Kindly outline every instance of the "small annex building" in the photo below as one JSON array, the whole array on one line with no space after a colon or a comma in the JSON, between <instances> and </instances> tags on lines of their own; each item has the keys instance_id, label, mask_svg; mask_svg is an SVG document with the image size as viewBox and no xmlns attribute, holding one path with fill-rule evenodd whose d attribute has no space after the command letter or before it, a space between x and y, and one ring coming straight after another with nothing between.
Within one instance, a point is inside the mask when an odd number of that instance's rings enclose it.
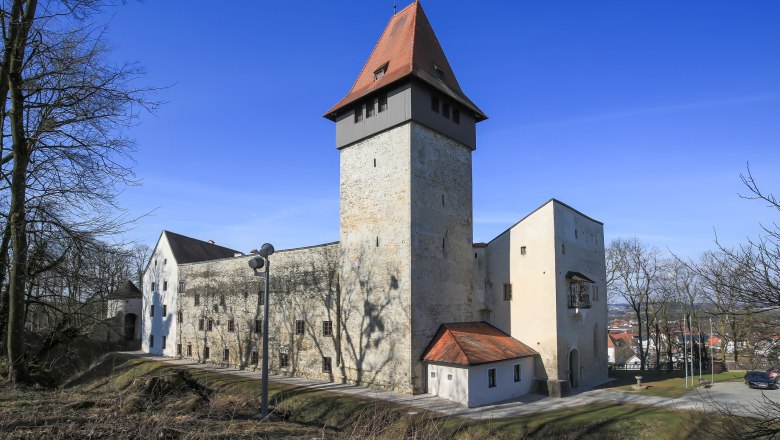
<instances>
[{"instance_id":1,"label":"small annex building","mask_svg":"<svg viewBox=\"0 0 780 440\"><path fill-rule=\"evenodd\" d=\"M469 407L474 407L516 398L531 392L534 381L534 357L539 355L536 351L514 338L486 322L459 323L443 324L423 356L428 371L427 382L428 393L460 403Z\"/></svg>"}]
</instances>

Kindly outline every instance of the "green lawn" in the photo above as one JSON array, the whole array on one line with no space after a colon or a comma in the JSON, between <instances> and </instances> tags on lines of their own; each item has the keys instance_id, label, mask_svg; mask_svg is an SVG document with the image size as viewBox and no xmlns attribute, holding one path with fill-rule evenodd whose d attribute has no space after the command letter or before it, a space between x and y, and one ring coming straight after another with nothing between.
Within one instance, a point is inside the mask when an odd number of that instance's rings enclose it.
<instances>
[{"instance_id":1,"label":"green lawn","mask_svg":"<svg viewBox=\"0 0 780 440\"><path fill-rule=\"evenodd\" d=\"M689 376L687 388L684 372L644 371L612 371L611 376L614 380L601 388L613 389L647 395L677 398L698 388L699 380L698 373L694 376L692 381ZM714 374L714 383L725 382L742 381L745 373L744 371L731 371ZM647 385L647 389L637 391L631 387L636 384L635 376L642 375L642 384ZM711 381L711 374L702 374L702 380Z\"/></svg>"}]
</instances>

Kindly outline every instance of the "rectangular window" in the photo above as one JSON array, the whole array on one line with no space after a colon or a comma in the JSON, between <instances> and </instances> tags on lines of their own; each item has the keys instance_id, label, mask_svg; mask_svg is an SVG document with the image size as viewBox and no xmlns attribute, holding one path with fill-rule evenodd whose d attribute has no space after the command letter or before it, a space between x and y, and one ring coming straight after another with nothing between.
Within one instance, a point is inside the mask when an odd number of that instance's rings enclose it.
<instances>
[{"instance_id":1,"label":"rectangular window","mask_svg":"<svg viewBox=\"0 0 780 440\"><path fill-rule=\"evenodd\" d=\"M180 344L177 344L176 354L178 355L182 355L182 344L178 343Z\"/></svg>"},{"instance_id":2,"label":"rectangular window","mask_svg":"<svg viewBox=\"0 0 780 440\"><path fill-rule=\"evenodd\" d=\"M182 311L178 311L177 314L177 323L182 323L183 321L183 313Z\"/></svg>"},{"instance_id":3,"label":"rectangular window","mask_svg":"<svg viewBox=\"0 0 780 440\"><path fill-rule=\"evenodd\" d=\"M255 325L254 332L257 334L261 334L262 332L262 320L260 319L256 319L255 321Z\"/></svg>"},{"instance_id":4,"label":"rectangular window","mask_svg":"<svg viewBox=\"0 0 780 440\"><path fill-rule=\"evenodd\" d=\"M215 313L219 312L219 305L214 303L212 308Z\"/></svg>"},{"instance_id":5,"label":"rectangular window","mask_svg":"<svg viewBox=\"0 0 780 440\"><path fill-rule=\"evenodd\" d=\"M212 331L213 329L213 319L209 318L207 321L207 329L208 331Z\"/></svg>"},{"instance_id":6,"label":"rectangular window","mask_svg":"<svg viewBox=\"0 0 780 440\"><path fill-rule=\"evenodd\" d=\"M189 343L187 345L187 356L191 357L192 355L192 345L193 344Z\"/></svg>"},{"instance_id":7,"label":"rectangular window","mask_svg":"<svg viewBox=\"0 0 780 440\"><path fill-rule=\"evenodd\" d=\"M167 291L167 281L164 281L163 284L163 291Z\"/></svg>"},{"instance_id":8,"label":"rectangular window","mask_svg":"<svg viewBox=\"0 0 780 440\"><path fill-rule=\"evenodd\" d=\"M210 355L210 348L207 346L205 346L204 349L204 359L209 359Z\"/></svg>"},{"instance_id":9,"label":"rectangular window","mask_svg":"<svg viewBox=\"0 0 780 440\"><path fill-rule=\"evenodd\" d=\"M437 113L439 112L439 98L435 96L432 96L431 99L431 110Z\"/></svg>"},{"instance_id":10,"label":"rectangular window","mask_svg":"<svg viewBox=\"0 0 780 440\"><path fill-rule=\"evenodd\" d=\"M491 388L496 387L496 369L494 368L490 368L492 369L488 369L488 387Z\"/></svg>"},{"instance_id":11,"label":"rectangular window","mask_svg":"<svg viewBox=\"0 0 780 440\"><path fill-rule=\"evenodd\" d=\"M527 251L527 250L526 246L521 246L520 251L521 251L521 255L526 255Z\"/></svg>"},{"instance_id":12,"label":"rectangular window","mask_svg":"<svg viewBox=\"0 0 780 440\"><path fill-rule=\"evenodd\" d=\"M450 116L450 104L446 102L445 102L443 103L442 104L442 116L446 117L444 118L449 118Z\"/></svg>"},{"instance_id":13,"label":"rectangular window","mask_svg":"<svg viewBox=\"0 0 780 440\"><path fill-rule=\"evenodd\" d=\"M514 364L514 382L520 382L521 380L521 368L520 364Z\"/></svg>"},{"instance_id":14,"label":"rectangular window","mask_svg":"<svg viewBox=\"0 0 780 440\"><path fill-rule=\"evenodd\" d=\"M303 335L305 327L304 326L304 321L302 320L297 320L296 323L296 335Z\"/></svg>"},{"instance_id":15,"label":"rectangular window","mask_svg":"<svg viewBox=\"0 0 780 440\"><path fill-rule=\"evenodd\" d=\"M163 350L166 349L167 336L162 336L162 345L161 347Z\"/></svg>"},{"instance_id":16,"label":"rectangular window","mask_svg":"<svg viewBox=\"0 0 780 440\"><path fill-rule=\"evenodd\" d=\"M385 63L385 64L374 72L374 80L376 81L382 78L385 74L387 69L388 63Z\"/></svg>"},{"instance_id":17,"label":"rectangular window","mask_svg":"<svg viewBox=\"0 0 780 440\"><path fill-rule=\"evenodd\" d=\"M361 103L356 106L354 114L354 122L357 123L362 121L363 119L363 104Z\"/></svg>"},{"instance_id":18,"label":"rectangular window","mask_svg":"<svg viewBox=\"0 0 780 440\"><path fill-rule=\"evenodd\" d=\"M156 291L156 284L157 283L153 282L151 284L151 289L153 292Z\"/></svg>"},{"instance_id":19,"label":"rectangular window","mask_svg":"<svg viewBox=\"0 0 780 440\"><path fill-rule=\"evenodd\" d=\"M280 353L280 368L285 368L289 367L289 358L288 354L284 353Z\"/></svg>"},{"instance_id":20,"label":"rectangular window","mask_svg":"<svg viewBox=\"0 0 780 440\"><path fill-rule=\"evenodd\" d=\"M178 289L179 293L184 293L185 291L185 282L180 280Z\"/></svg>"},{"instance_id":21,"label":"rectangular window","mask_svg":"<svg viewBox=\"0 0 780 440\"><path fill-rule=\"evenodd\" d=\"M149 339L149 346L150 348L154 347L154 335L152 334L150 334Z\"/></svg>"},{"instance_id":22,"label":"rectangular window","mask_svg":"<svg viewBox=\"0 0 780 440\"><path fill-rule=\"evenodd\" d=\"M163 304L162 316L165 317L167 317L167 305Z\"/></svg>"},{"instance_id":23,"label":"rectangular window","mask_svg":"<svg viewBox=\"0 0 780 440\"><path fill-rule=\"evenodd\" d=\"M452 113L452 120L457 124L461 123L460 122L460 110L456 108L453 108Z\"/></svg>"},{"instance_id":24,"label":"rectangular window","mask_svg":"<svg viewBox=\"0 0 780 440\"><path fill-rule=\"evenodd\" d=\"M375 101L371 100L367 102L366 103L366 118L370 118L370 117L374 116L375 112L374 102Z\"/></svg>"},{"instance_id":25,"label":"rectangular window","mask_svg":"<svg viewBox=\"0 0 780 440\"><path fill-rule=\"evenodd\" d=\"M323 337L324 336L332 336L333 330L332 325L332 321L323 321L322 328Z\"/></svg>"},{"instance_id":26,"label":"rectangular window","mask_svg":"<svg viewBox=\"0 0 780 440\"><path fill-rule=\"evenodd\" d=\"M257 351L253 351L251 354L251 364L258 364L259 362L259 354Z\"/></svg>"},{"instance_id":27,"label":"rectangular window","mask_svg":"<svg viewBox=\"0 0 780 440\"><path fill-rule=\"evenodd\" d=\"M199 331L203 331L205 327L205 320L204 318L200 318L198 323L198 327Z\"/></svg>"},{"instance_id":28,"label":"rectangular window","mask_svg":"<svg viewBox=\"0 0 780 440\"><path fill-rule=\"evenodd\" d=\"M512 300L512 287L511 283L504 283L503 287L503 291L504 299L505 300L507 301Z\"/></svg>"},{"instance_id":29,"label":"rectangular window","mask_svg":"<svg viewBox=\"0 0 780 440\"><path fill-rule=\"evenodd\" d=\"M200 298L199 294L195 294L197 295L194 295L194 304L195 306L199 306L200 304Z\"/></svg>"},{"instance_id":30,"label":"rectangular window","mask_svg":"<svg viewBox=\"0 0 780 440\"><path fill-rule=\"evenodd\" d=\"M566 252L565 244L562 244L561 246L561 250L562 254L565 254Z\"/></svg>"},{"instance_id":31,"label":"rectangular window","mask_svg":"<svg viewBox=\"0 0 780 440\"><path fill-rule=\"evenodd\" d=\"M453 379L453 375L451 374L447 374L447 380L451 380Z\"/></svg>"},{"instance_id":32,"label":"rectangular window","mask_svg":"<svg viewBox=\"0 0 780 440\"><path fill-rule=\"evenodd\" d=\"M220 296L220 304L221 306L225 306L226 304L225 296L226 295L222 294Z\"/></svg>"},{"instance_id":33,"label":"rectangular window","mask_svg":"<svg viewBox=\"0 0 780 440\"><path fill-rule=\"evenodd\" d=\"M383 112L387 110L387 106L388 104L386 95L383 95L378 98L378 111L379 113Z\"/></svg>"},{"instance_id":34,"label":"rectangular window","mask_svg":"<svg viewBox=\"0 0 780 440\"><path fill-rule=\"evenodd\" d=\"M331 359L330 357L323 357L323 360L322 369L324 373L330 373L332 372L332 368Z\"/></svg>"},{"instance_id":35,"label":"rectangular window","mask_svg":"<svg viewBox=\"0 0 780 440\"><path fill-rule=\"evenodd\" d=\"M234 332L235 330L235 322L233 319L229 319L228 322L228 332Z\"/></svg>"},{"instance_id":36,"label":"rectangular window","mask_svg":"<svg viewBox=\"0 0 780 440\"><path fill-rule=\"evenodd\" d=\"M432 371L431 373L430 371L430 377L432 378L436 378L436 373Z\"/></svg>"},{"instance_id":37,"label":"rectangular window","mask_svg":"<svg viewBox=\"0 0 780 440\"><path fill-rule=\"evenodd\" d=\"M230 356L229 349L224 349L223 354L223 360L224 362L228 362Z\"/></svg>"},{"instance_id":38,"label":"rectangular window","mask_svg":"<svg viewBox=\"0 0 780 440\"><path fill-rule=\"evenodd\" d=\"M150 305L150 317L154 317L154 305L152 305L154 304Z\"/></svg>"}]
</instances>

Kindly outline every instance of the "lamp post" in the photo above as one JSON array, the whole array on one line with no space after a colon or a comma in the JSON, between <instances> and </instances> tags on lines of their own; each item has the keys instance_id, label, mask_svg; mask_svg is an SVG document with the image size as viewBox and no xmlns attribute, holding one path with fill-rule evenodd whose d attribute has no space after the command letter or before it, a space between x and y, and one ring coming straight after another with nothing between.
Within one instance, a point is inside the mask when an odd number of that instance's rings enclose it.
<instances>
[{"instance_id":1,"label":"lamp post","mask_svg":"<svg viewBox=\"0 0 780 440\"><path fill-rule=\"evenodd\" d=\"M269 306L269 256L274 253L274 247L269 243L264 243L258 253L259 256L251 259L248 263L253 270L256 276L261 276L259 270L264 268L263 278L264 276L263 308L262 337L262 369L261 402L261 411L258 417L263 418L268 417L268 365L269 361L268 344L268 328Z\"/></svg>"}]
</instances>

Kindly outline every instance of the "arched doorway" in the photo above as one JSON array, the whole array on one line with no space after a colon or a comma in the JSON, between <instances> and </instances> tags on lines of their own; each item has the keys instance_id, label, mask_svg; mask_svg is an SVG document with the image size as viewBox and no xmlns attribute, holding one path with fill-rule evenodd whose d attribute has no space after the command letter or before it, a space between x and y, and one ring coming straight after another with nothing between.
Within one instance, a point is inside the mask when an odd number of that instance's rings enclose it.
<instances>
[{"instance_id":1,"label":"arched doorway","mask_svg":"<svg viewBox=\"0 0 780 440\"><path fill-rule=\"evenodd\" d=\"M135 334L136 322L137 318L135 314L129 313L125 315L124 327L124 331L126 340L135 340Z\"/></svg>"},{"instance_id":2,"label":"arched doorway","mask_svg":"<svg viewBox=\"0 0 780 440\"><path fill-rule=\"evenodd\" d=\"M572 349L569 354L569 384L572 389L577 388L579 384L579 364L578 353L577 349Z\"/></svg>"}]
</instances>

